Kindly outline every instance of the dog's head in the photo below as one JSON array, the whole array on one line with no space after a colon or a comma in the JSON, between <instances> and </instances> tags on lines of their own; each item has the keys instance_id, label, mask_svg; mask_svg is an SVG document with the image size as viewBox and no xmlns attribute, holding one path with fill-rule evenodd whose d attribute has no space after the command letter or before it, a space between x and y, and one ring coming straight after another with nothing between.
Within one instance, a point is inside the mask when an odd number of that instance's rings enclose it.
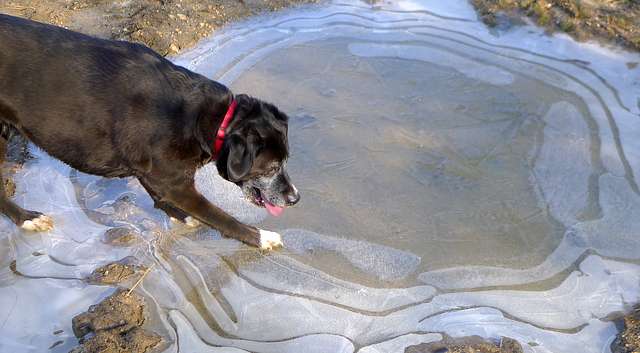
<instances>
[{"instance_id":1,"label":"dog's head","mask_svg":"<svg viewBox=\"0 0 640 353\"><path fill-rule=\"evenodd\" d=\"M236 99L238 104L231 124L228 129L221 151L216 163L220 175L227 180L235 183L241 188L248 199L255 204L261 207L266 207L270 214L277 216L282 213L284 208L295 205L300 199L299 193L291 181L285 169L288 156L288 117L273 105L245 95L238 95Z\"/></svg>"}]
</instances>

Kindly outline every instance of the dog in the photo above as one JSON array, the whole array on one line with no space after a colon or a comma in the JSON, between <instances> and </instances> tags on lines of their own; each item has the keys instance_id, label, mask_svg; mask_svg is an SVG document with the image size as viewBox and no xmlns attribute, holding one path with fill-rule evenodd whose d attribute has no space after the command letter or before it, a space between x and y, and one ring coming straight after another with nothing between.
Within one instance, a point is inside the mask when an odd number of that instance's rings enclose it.
<instances>
[{"instance_id":1,"label":"dog","mask_svg":"<svg viewBox=\"0 0 640 353\"><path fill-rule=\"evenodd\" d=\"M154 201L154 206L173 218L185 222L196 220L219 231L224 235L263 249L270 249L283 245L279 234L243 224L212 204L196 190L194 178L197 168L214 161L220 176L240 187L248 200L276 215L299 201L300 196L285 169L288 156L288 116L273 105L244 94L235 95L223 85L172 63L146 46L129 42L100 39L57 27L7 15L0 14L0 159L3 163L8 141L14 135L21 135L53 157L82 172L105 177L136 177ZM0 186L0 212L18 226L31 231L49 231L54 226L51 218L38 212L23 209L10 200ZM0 185L4 185L0 173Z\"/></svg>"}]
</instances>

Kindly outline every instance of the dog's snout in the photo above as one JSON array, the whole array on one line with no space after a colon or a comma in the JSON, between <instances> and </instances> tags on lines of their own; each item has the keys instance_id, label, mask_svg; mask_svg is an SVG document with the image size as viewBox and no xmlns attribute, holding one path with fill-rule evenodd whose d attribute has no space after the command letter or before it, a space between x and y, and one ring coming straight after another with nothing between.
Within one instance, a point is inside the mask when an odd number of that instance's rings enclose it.
<instances>
[{"instance_id":1,"label":"dog's snout","mask_svg":"<svg viewBox=\"0 0 640 353\"><path fill-rule=\"evenodd\" d=\"M286 201L288 206L292 206L299 202L300 198L300 194L299 193L295 187L292 187L290 192L287 193L286 197Z\"/></svg>"}]
</instances>

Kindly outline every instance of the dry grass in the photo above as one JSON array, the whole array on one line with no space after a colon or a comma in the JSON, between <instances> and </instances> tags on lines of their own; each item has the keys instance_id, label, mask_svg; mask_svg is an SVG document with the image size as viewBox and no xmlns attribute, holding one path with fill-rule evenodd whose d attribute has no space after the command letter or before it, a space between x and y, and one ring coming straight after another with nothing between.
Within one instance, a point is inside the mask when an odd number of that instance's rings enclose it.
<instances>
[{"instance_id":1,"label":"dry grass","mask_svg":"<svg viewBox=\"0 0 640 353\"><path fill-rule=\"evenodd\" d=\"M549 32L560 31L568 33L578 40L598 39L617 44L635 50L640 50L640 0L471 0L482 19L490 26L497 25L497 14L501 12L511 16L528 16L539 25L545 27Z\"/></svg>"}]
</instances>

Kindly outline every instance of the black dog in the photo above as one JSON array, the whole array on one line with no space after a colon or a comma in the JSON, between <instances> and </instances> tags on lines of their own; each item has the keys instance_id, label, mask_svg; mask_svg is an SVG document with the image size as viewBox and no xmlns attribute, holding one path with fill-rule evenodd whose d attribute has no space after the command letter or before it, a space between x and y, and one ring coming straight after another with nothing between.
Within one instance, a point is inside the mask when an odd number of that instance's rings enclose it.
<instances>
[{"instance_id":1,"label":"black dog","mask_svg":"<svg viewBox=\"0 0 640 353\"><path fill-rule=\"evenodd\" d=\"M185 222L191 217L219 230L222 234L262 248L270 248L281 245L280 235L243 224L209 202L195 189L194 178L196 169L215 159L220 176L239 185L251 201L277 215L285 207L298 203L299 195L286 173L288 117L274 106L246 95L235 96L225 86L173 64L145 46L121 41L102 40L53 26L0 14L0 143L0 164L5 157L7 141L12 134L20 134L54 157L83 172L108 177L136 176L155 202L155 206L174 218ZM0 186L0 211L18 225L28 230L47 231L53 227L51 219L37 212L24 210L11 201Z\"/></svg>"}]
</instances>

